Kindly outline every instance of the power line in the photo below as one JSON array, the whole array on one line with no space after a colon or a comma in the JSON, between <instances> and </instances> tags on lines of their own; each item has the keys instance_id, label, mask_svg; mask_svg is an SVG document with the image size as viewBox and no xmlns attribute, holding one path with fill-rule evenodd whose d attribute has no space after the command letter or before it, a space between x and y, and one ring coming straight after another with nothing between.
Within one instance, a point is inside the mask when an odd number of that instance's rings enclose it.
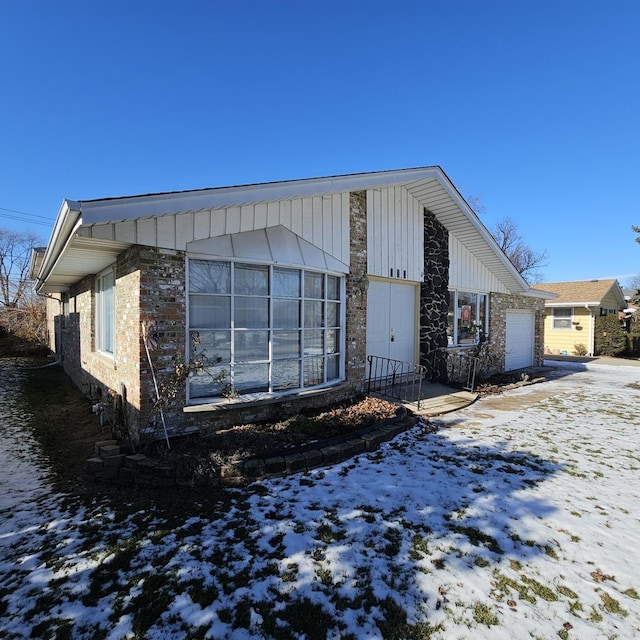
<instances>
[{"instance_id":1,"label":"power line","mask_svg":"<svg viewBox=\"0 0 640 640\"><path fill-rule=\"evenodd\" d=\"M0 218L4 218L21 222L27 222L32 224L51 227L54 221L50 218L26 212L0 207L0 211L9 213L3 213ZM10 213L15 215L8 215Z\"/></svg>"}]
</instances>

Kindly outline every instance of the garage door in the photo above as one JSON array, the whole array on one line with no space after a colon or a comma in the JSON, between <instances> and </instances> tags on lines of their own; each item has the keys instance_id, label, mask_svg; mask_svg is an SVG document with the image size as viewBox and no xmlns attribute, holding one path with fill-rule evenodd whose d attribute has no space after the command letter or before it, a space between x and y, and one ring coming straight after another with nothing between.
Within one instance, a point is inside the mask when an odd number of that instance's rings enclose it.
<instances>
[{"instance_id":1,"label":"garage door","mask_svg":"<svg viewBox=\"0 0 640 640\"><path fill-rule=\"evenodd\" d=\"M402 283L395 283L376 281L370 281L367 297L367 337L366 341L367 355L373 355L410 362L415 361L415 341L416 331L415 320L416 286Z\"/></svg>"},{"instance_id":2,"label":"garage door","mask_svg":"<svg viewBox=\"0 0 640 640\"><path fill-rule=\"evenodd\" d=\"M534 315L532 312L514 311L507 311L506 318L506 341L505 370L508 371L532 366L534 362L533 358L534 354Z\"/></svg>"}]
</instances>

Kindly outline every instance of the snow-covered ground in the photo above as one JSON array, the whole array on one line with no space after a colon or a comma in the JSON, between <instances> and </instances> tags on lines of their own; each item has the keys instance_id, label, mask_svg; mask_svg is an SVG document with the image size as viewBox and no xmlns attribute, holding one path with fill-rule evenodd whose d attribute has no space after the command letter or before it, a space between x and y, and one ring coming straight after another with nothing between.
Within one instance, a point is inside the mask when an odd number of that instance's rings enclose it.
<instances>
[{"instance_id":1,"label":"snow-covered ground","mask_svg":"<svg viewBox=\"0 0 640 640\"><path fill-rule=\"evenodd\" d=\"M437 431L421 424L375 452L308 474L261 482L241 490L227 490L217 505L184 494L179 519L166 513L162 504L123 508L129 493L121 492L86 505L51 494L44 477L28 477L19 465L2 473L27 487L20 505L0 513L0 636L10 638L349 638L622 638L640 638L640 421L639 417L640 367L552 363L558 372L547 381L488 398L437 420Z\"/></svg>"}]
</instances>

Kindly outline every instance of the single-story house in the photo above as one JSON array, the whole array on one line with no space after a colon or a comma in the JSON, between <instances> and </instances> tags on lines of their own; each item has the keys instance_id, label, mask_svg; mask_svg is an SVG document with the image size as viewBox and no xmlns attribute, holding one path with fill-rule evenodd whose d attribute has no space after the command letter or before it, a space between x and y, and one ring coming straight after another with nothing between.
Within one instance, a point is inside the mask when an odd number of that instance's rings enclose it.
<instances>
[{"instance_id":1,"label":"single-story house","mask_svg":"<svg viewBox=\"0 0 640 640\"><path fill-rule=\"evenodd\" d=\"M368 355L419 364L434 354L476 349L482 341L496 372L542 364L544 299L547 294L529 287L440 167L429 167L102 199L63 202L47 247L34 253L31 267L38 294L47 296L50 345L75 383L97 399L118 395L124 403L129 429L144 429L153 418L157 379L174 368L176 352L188 363L193 348L207 357L179 390L174 390L175 402L166 408L169 427L194 428L268 418L271 411L296 410L306 404L324 405L366 390Z\"/></svg>"},{"instance_id":2,"label":"single-story house","mask_svg":"<svg viewBox=\"0 0 640 640\"><path fill-rule=\"evenodd\" d=\"M556 294L555 298L547 299L545 306L545 324L544 329L545 353L559 355L593 355L595 348L595 324L598 317L611 314L619 317L627 307L624 293L616 279L595 279L593 280L545 283L534 286L548 292Z\"/></svg>"}]
</instances>

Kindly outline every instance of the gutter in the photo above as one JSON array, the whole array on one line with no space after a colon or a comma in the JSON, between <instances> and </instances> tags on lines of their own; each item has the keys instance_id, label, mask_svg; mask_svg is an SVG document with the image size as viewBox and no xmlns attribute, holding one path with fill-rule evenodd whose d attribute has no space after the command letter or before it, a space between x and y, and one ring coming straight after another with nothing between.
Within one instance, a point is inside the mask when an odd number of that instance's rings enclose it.
<instances>
[{"instance_id":1,"label":"gutter","mask_svg":"<svg viewBox=\"0 0 640 640\"><path fill-rule=\"evenodd\" d=\"M39 294L46 281L73 237L76 231L82 225L82 217L81 206L79 203L65 199L62 204L59 212L50 238L39 269L36 278L35 290Z\"/></svg>"}]
</instances>

